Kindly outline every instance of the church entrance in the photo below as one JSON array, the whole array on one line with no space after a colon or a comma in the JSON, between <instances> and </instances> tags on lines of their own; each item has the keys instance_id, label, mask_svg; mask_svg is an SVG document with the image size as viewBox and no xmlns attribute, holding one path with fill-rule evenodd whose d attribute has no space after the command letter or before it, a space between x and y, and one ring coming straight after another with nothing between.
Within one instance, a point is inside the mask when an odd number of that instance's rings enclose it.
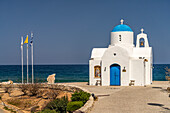
<instances>
[{"instance_id":1,"label":"church entrance","mask_svg":"<svg viewBox=\"0 0 170 113\"><path fill-rule=\"evenodd\" d=\"M120 83L120 65L116 64L114 64L110 66L110 85L118 85L119 87Z\"/></svg>"}]
</instances>

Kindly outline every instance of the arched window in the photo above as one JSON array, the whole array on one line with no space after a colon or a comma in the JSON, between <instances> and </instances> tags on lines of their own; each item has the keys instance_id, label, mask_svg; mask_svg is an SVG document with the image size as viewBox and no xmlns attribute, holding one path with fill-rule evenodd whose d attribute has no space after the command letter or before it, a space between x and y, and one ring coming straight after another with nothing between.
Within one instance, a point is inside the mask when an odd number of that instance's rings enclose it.
<instances>
[{"instance_id":1,"label":"arched window","mask_svg":"<svg viewBox=\"0 0 170 113\"><path fill-rule=\"evenodd\" d=\"M100 78L101 76L101 66L94 66L94 77L96 78Z\"/></svg>"},{"instance_id":2,"label":"arched window","mask_svg":"<svg viewBox=\"0 0 170 113\"><path fill-rule=\"evenodd\" d=\"M139 42L140 46L141 47L145 47L145 42L144 38L140 38Z\"/></svg>"}]
</instances>

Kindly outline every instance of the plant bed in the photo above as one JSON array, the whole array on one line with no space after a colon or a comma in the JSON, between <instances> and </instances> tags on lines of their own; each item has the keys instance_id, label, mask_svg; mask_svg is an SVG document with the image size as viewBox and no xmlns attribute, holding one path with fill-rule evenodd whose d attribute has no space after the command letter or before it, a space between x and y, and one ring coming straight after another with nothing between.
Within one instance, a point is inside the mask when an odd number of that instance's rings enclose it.
<instances>
[{"instance_id":1,"label":"plant bed","mask_svg":"<svg viewBox=\"0 0 170 113\"><path fill-rule=\"evenodd\" d=\"M27 88L23 86L22 87L22 88L17 85L14 85L16 86L11 89L10 90L10 95L9 93L5 93L5 91L2 93L1 94L2 99L6 104L18 107L18 108L23 110L24 111L30 111L34 109L34 112L39 111L40 111L45 108L48 103L58 98L63 98L61 97L66 96L68 97L68 101L71 101L71 96L73 92L69 92L65 91L52 89L48 88L39 87L39 89L38 90L34 89L38 87L32 88L30 91L29 87ZM4 90L2 87L1 90Z\"/></svg>"}]
</instances>

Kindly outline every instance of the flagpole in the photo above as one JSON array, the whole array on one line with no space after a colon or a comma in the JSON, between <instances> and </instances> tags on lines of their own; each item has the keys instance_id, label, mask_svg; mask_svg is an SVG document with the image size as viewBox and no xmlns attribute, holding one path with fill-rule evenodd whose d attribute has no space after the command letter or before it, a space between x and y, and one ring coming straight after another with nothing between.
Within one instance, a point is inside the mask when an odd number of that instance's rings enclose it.
<instances>
[{"instance_id":1,"label":"flagpole","mask_svg":"<svg viewBox=\"0 0 170 113\"><path fill-rule=\"evenodd\" d=\"M31 33L31 41L32 41L31 45L31 49L32 51L31 50L32 54L32 84L34 84L34 76L33 63L33 33Z\"/></svg>"},{"instance_id":2,"label":"flagpole","mask_svg":"<svg viewBox=\"0 0 170 113\"><path fill-rule=\"evenodd\" d=\"M27 44L27 85L29 83L29 79L28 70L28 42ZM28 37L28 36L27 35L27 37Z\"/></svg>"},{"instance_id":3,"label":"flagpole","mask_svg":"<svg viewBox=\"0 0 170 113\"><path fill-rule=\"evenodd\" d=\"M23 35L21 38L21 56L22 68L22 85L23 83Z\"/></svg>"}]
</instances>

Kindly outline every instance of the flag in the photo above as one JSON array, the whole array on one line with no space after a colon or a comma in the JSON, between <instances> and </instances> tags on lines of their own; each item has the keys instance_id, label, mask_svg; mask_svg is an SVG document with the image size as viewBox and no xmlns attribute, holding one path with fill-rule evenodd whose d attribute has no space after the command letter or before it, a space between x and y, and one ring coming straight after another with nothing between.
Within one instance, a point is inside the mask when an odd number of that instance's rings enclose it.
<instances>
[{"instance_id":1,"label":"flag","mask_svg":"<svg viewBox=\"0 0 170 113\"><path fill-rule=\"evenodd\" d=\"M31 36L30 45L34 44L33 43L33 33L31 33Z\"/></svg>"},{"instance_id":2,"label":"flag","mask_svg":"<svg viewBox=\"0 0 170 113\"><path fill-rule=\"evenodd\" d=\"M21 37L21 46L23 46L23 37Z\"/></svg>"},{"instance_id":3,"label":"flag","mask_svg":"<svg viewBox=\"0 0 170 113\"><path fill-rule=\"evenodd\" d=\"M28 43L28 34L24 42L24 43Z\"/></svg>"}]
</instances>

